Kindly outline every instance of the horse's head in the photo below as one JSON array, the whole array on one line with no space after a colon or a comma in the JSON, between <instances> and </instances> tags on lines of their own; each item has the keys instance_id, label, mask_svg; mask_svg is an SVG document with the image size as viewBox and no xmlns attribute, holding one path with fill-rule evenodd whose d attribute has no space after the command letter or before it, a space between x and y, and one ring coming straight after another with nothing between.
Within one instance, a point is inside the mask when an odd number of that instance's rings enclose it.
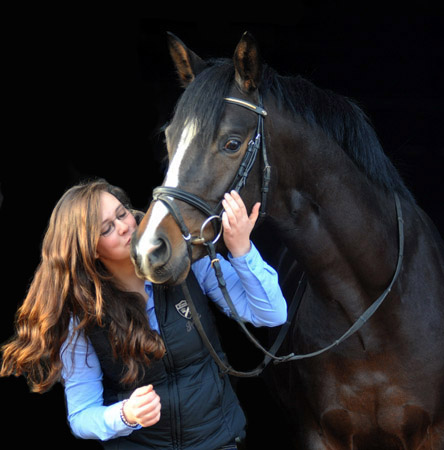
<instances>
[{"instance_id":1,"label":"horse's head","mask_svg":"<svg viewBox=\"0 0 444 450\"><path fill-rule=\"evenodd\" d=\"M169 36L170 52L185 90L177 105L174 117L166 130L166 138L169 160L169 168L161 188L154 191L154 200L141 223L132 243L132 257L139 275L155 283L177 284L184 280L192 262L205 255L205 246L201 243L216 240L221 225L218 217L223 194L233 188L240 189L243 183L237 175L240 166L246 164L244 156L252 152L253 145L248 144L256 138L258 126L265 112L253 107L259 103L259 83L262 68L255 42L247 32L238 44L232 60L217 60L205 62L173 35ZM242 193L247 207L259 199L259 187L250 180L248 189ZM253 169L248 179L259 177L259 163ZM242 105L239 100L248 102Z\"/></svg>"}]
</instances>

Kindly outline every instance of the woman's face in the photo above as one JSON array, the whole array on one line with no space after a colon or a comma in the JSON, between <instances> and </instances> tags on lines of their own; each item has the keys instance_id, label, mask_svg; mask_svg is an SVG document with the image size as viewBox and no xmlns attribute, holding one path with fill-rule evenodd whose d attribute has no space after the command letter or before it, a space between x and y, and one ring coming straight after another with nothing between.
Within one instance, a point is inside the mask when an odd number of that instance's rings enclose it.
<instances>
[{"instance_id":1,"label":"woman's face","mask_svg":"<svg viewBox=\"0 0 444 450\"><path fill-rule=\"evenodd\" d=\"M118 199L108 192L102 192L100 199L101 233L97 247L97 253L99 258L103 263L112 262L116 262L129 259L130 254L130 249L131 237L137 226L134 216L126 209Z\"/></svg>"}]
</instances>

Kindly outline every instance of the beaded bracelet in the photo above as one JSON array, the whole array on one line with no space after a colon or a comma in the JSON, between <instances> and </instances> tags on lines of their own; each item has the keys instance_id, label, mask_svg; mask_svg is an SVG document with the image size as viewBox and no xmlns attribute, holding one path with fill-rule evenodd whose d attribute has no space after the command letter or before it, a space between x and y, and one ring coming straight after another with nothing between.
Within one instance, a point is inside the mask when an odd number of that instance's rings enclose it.
<instances>
[{"instance_id":1,"label":"beaded bracelet","mask_svg":"<svg viewBox=\"0 0 444 450\"><path fill-rule=\"evenodd\" d=\"M127 426L131 428L136 428L140 425L137 422L134 424L129 423L126 418L123 411L124 405L126 404L127 400L126 398L122 403L120 409L120 417L123 423Z\"/></svg>"}]
</instances>

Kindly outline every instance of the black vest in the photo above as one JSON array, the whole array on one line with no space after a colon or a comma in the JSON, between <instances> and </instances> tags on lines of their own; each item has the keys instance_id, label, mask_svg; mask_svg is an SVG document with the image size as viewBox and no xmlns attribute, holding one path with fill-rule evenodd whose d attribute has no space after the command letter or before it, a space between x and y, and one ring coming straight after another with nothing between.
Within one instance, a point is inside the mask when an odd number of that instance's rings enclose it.
<instances>
[{"instance_id":1,"label":"black vest","mask_svg":"<svg viewBox=\"0 0 444 450\"><path fill-rule=\"evenodd\" d=\"M203 343L192 322L180 287L167 287L154 285L155 310L161 333L166 349L166 354L161 360L155 361L147 368L143 380L131 388L121 385L120 378L124 368L121 361L113 359L111 347L108 338L108 329L97 327L89 336L102 368L104 391L104 404L108 405L129 397L136 387L152 384L161 401L161 419L156 425L134 431L128 436L110 440L102 443L104 448L125 450L138 449L213 450L233 441L236 437L244 435L245 419L237 398L232 389L228 376L222 375ZM211 342L220 355L224 358L217 332L213 314L207 300L191 271L187 279L187 284L194 301L202 323Z\"/></svg>"}]
</instances>

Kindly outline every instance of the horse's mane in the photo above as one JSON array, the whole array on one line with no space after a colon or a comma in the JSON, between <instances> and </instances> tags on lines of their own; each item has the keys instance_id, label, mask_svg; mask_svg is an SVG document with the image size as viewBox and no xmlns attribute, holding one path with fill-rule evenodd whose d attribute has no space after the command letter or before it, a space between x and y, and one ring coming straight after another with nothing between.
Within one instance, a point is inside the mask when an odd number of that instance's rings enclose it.
<instances>
[{"instance_id":1,"label":"horse's mane","mask_svg":"<svg viewBox=\"0 0 444 450\"><path fill-rule=\"evenodd\" d=\"M396 192L406 199L414 200L396 169L385 154L373 128L364 112L350 99L327 90L321 89L300 76L285 77L278 74L271 68L265 64L260 89L265 100L268 95L273 95L280 106L301 117L311 126L318 126L331 138L335 140L357 166L372 182L390 192ZM209 61L209 67L198 76L184 92L176 106L174 121L178 126L174 127L178 132L191 116L199 122L200 138L205 142L211 141L214 137L221 119L224 105L223 97L227 95L234 77L234 69L232 61L228 59L217 59Z\"/></svg>"}]
</instances>

